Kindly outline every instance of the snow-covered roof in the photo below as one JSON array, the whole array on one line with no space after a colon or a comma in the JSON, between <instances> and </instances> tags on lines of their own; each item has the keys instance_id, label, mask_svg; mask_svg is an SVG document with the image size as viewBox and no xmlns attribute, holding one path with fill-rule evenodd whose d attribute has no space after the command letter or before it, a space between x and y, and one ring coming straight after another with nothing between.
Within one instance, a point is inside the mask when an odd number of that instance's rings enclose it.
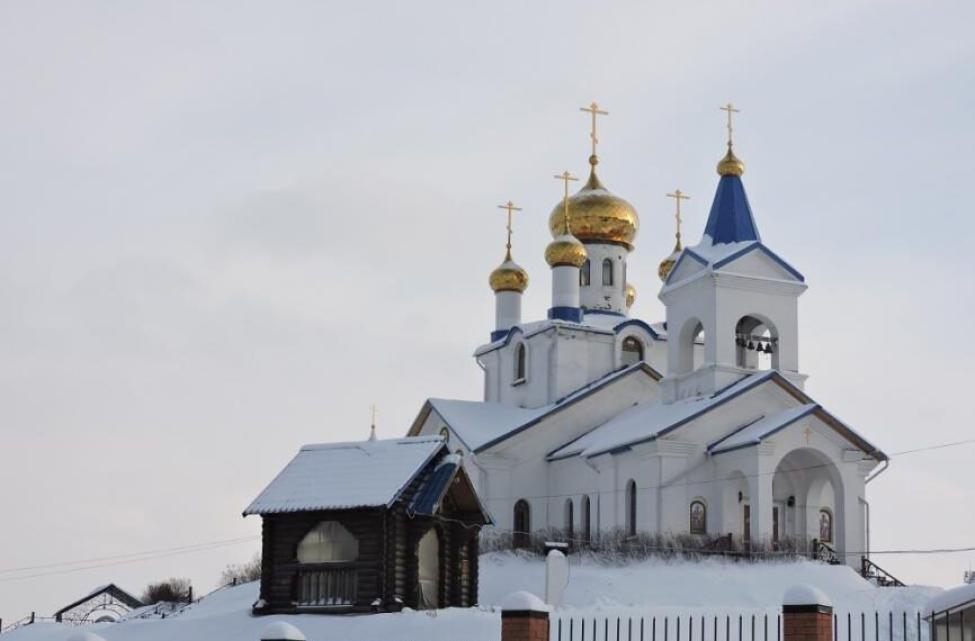
<instances>
[{"instance_id":1,"label":"snow-covered roof","mask_svg":"<svg viewBox=\"0 0 975 641\"><path fill-rule=\"evenodd\" d=\"M506 345L517 335L527 338L556 327L608 334L616 333L624 327L636 324L645 328L654 340L659 339L667 332L658 330L663 329L663 323L650 324L640 319L630 317L614 312L606 312L589 310L585 312L582 322L577 322L561 319L547 319L519 324L506 331L494 334L491 342L481 346L475 350L475 356L479 356Z\"/></svg>"},{"instance_id":2,"label":"snow-covered roof","mask_svg":"<svg viewBox=\"0 0 975 641\"><path fill-rule=\"evenodd\" d=\"M244 511L244 515L282 513L311 510L340 509L387 506L393 503L413 478L445 444L439 435L370 441L323 444L303 446L296 456Z\"/></svg>"},{"instance_id":3,"label":"snow-covered roof","mask_svg":"<svg viewBox=\"0 0 975 641\"><path fill-rule=\"evenodd\" d=\"M790 408L784 411L765 416L748 424L710 445L707 449L713 454L731 451L759 443L798 420L815 412L820 407L814 403L809 403Z\"/></svg>"},{"instance_id":4,"label":"snow-covered roof","mask_svg":"<svg viewBox=\"0 0 975 641\"><path fill-rule=\"evenodd\" d=\"M638 371L649 375L657 381L662 376L643 361L610 373L580 388L551 404L532 409L521 408L498 403L442 399L429 399L411 429L410 434L416 434L430 409L435 410L470 451L479 452L537 423L549 415L561 410L614 382Z\"/></svg>"},{"instance_id":5,"label":"snow-covered roof","mask_svg":"<svg viewBox=\"0 0 975 641\"><path fill-rule=\"evenodd\" d=\"M749 376L711 396L690 398L668 403L656 401L635 405L613 418L550 454L549 459L554 460L578 455L590 457L645 441L654 439L707 412L730 399L770 378L771 371Z\"/></svg>"},{"instance_id":6,"label":"snow-covered roof","mask_svg":"<svg viewBox=\"0 0 975 641\"><path fill-rule=\"evenodd\" d=\"M769 381L775 381L800 403L798 407L757 419L712 445L712 454L754 445L806 415L813 413L863 451L878 460L886 460L886 455L848 426L824 409L774 369L748 375L737 382L709 396L684 399L671 403L649 402L636 405L549 454L549 461L576 456L592 457L656 439L675 430L736 397Z\"/></svg>"},{"instance_id":7,"label":"snow-covered roof","mask_svg":"<svg viewBox=\"0 0 975 641\"><path fill-rule=\"evenodd\" d=\"M946 591L936 596L930 600L925 609L927 611L932 612L936 615L949 611L953 611L971 608L975 608L975 584L967 584Z\"/></svg>"}]
</instances>

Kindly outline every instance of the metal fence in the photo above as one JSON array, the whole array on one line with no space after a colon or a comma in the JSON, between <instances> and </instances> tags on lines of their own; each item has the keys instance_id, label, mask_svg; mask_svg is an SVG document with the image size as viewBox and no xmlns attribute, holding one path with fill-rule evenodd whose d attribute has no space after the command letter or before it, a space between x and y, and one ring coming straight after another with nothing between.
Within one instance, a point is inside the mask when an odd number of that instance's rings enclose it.
<instances>
[{"instance_id":1,"label":"metal fence","mask_svg":"<svg viewBox=\"0 0 975 641\"><path fill-rule=\"evenodd\" d=\"M782 641L783 636L781 613L766 611L713 614L690 614L672 615L631 611L598 616L584 615L574 616L570 613L553 615L550 626L550 641ZM920 612L875 612L838 612L833 615L834 641L930 641L930 626Z\"/></svg>"}]
</instances>

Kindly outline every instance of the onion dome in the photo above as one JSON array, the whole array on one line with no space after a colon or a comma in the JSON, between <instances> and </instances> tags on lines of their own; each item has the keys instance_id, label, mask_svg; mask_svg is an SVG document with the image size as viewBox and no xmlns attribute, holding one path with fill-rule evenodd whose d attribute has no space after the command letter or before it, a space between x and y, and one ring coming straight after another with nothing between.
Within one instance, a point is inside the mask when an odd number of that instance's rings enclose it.
<instances>
[{"instance_id":1,"label":"onion dome","mask_svg":"<svg viewBox=\"0 0 975 641\"><path fill-rule=\"evenodd\" d=\"M520 293L524 292L528 285L529 280L527 272L513 261L509 252L506 256L504 262L491 272L489 279L489 283L491 288L495 293L503 291L512 291Z\"/></svg>"},{"instance_id":2,"label":"onion dome","mask_svg":"<svg viewBox=\"0 0 975 641\"><path fill-rule=\"evenodd\" d=\"M577 193L569 197L569 217L571 234L583 242L608 243L622 245L631 251L639 226L639 219L635 208L627 201L609 192L600 182L595 172L595 165L599 162L595 156L590 156L590 162L592 169L588 181ZM555 207L549 217L549 228L554 237L563 234L565 211L561 200Z\"/></svg>"},{"instance_id":3,"label":"onion dome","mask_svg":"<svg viewBox=\"0 0 975 641\"><path fill-rule=\"evenodd\" d=\"M575 237L564 232L557 236L547 247L545 251L545 260L551 267L564 266L570 266L576 268L580 268L586 260L588 255L584 245Z\"/></svg>"},{"instance_id":4,"label":"onion dome","mask_svg":"<svg viewBox=\"0 0 975 641\"><path fill-rule=\"evenodd\" d=\"M662 281L666 281L676 262L681 252L681 248L679 245L675 247L674 251L659 264L658 271L658 275Z\"/></svg>"},{"instance_id":5,"label":"onion dome","mask_svg":"<svg viewBox=\"0 0 975 641\"><path fill-rule=\"evenodd\" d=\"M632 307L636 297L636 289L632 284L628 283L626 288L625 301L626 306L628 309Z\"/></svg>"},{"instance_id":6,"label":"onion dome","mask_svg":"<svg viewBox=\"0 0 975 641\"><path fill-rule=\"evenodd\" d=\"M745 168L743 161L736 157L733 152L731 144L729 142L727 154L719 162L717 166L717 173L722 176L735 176L739 177L743 175Z\"/></svg>"}]
</instances>

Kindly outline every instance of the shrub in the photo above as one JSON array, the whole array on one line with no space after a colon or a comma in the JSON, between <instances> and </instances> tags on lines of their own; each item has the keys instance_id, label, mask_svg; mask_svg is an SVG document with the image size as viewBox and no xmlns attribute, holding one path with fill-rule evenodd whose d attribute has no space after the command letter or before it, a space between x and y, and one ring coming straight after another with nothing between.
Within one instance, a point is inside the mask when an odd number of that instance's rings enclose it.
<instances>
[{"instance_id":1,"label":"shrub","mask_svg":"<svg viewBox=\"0 0 975 641\"><path fill-rule=\"evenodd\" d=\"M255 581L261 579L262 560L259 552L249 561L244 563L227 565L221 574L220 583L221 586L231 585L237 583L245 583Z\"/></svg>"},{"instance_id":2,"label":"shrub","mask_svg":"<svg viewBox=\"0 0 975 641\"><path fill-rule=\"evenodd\" d=\"M162 602L187 602L190 600L191 588L191 583L189 579L185 578L170 578L163 581L149 584L145 589L142 596L143 604L150 605Z\"/></svg>"}]
</instances>

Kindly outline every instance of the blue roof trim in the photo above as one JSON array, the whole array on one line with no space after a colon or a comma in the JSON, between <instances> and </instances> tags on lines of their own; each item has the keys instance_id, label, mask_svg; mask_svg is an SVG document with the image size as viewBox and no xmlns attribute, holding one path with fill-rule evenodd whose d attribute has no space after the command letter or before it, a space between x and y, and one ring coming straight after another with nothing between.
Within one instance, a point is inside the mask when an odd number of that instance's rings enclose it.
<instances>
[{"instance_id":1,"label":"blue roof trim","mask_svg":"<svg viewBox=\"0 0 975 641\"><path fill-rule=\"evenodd\" d=\"M583 310L585 314L597 314L617 316L622 317L626 317L626 314L610 310L594 309L586 308Z\"/></svg>"},{"instance_id":2,"label":"blue roof trim","mask_svg":"<svg viewBox=\"0 0 975 641\"><path fill-rule=\"evenodd\" d=\"M473 451L479 453L539 423L552 415L573 404L586 398L610 383L638 370L650 375L654 380L658 381L662 378L661 374L651 367L643 360L628 367L612 372L604 377L585 386L560 399L556 400L554 406L548 411L520 426L490 441Z\"/></svg>"},{"instance_id":3,"label":"blue roof trim","mask_svg":"<svg viewBox=\"0 0 975 641\"><path fill-rule=\"evenodd\" d=\"M444 462L437 467L431 476L414 497L408 510L414 514L427 515L434 515L442 499L459 468L458 464L450 462Z\"/></svg>"},{"instance_id":4,"label":"blue roof trim","mask_svg":"<svg viewBox=\"0 0 975 641\"><path fill-rule=\"evenodd\" d=\"M400 488L396 491L391 499L387 502L386 507L389 508L397 501L405 490L434 458L436 456L441 452L446 449L446 444L442 443L440 447L434 449L430 455L420 464L414 472Z\"/></svg>"},{"instance_id":5,"label":"blue roof trim","mask_svg":"<svg viewBox=\"0 0 975 641\"><path fill-rule=\"evenodd\" d=\"M628 450L633 446L656 440L660 437L665 435L692 421L748 391L768 380L776 373L773 369L764 373L755 375L752 380L734 393L709 406L705 407L656 433L647 437L641 438L605 451L598 452L594 455L600 455L608 452L617 453ZM579 455L579 453L567 454L560 457L552 457L550 452L546 458L551 461L567 459ZM715 398L723 393L732 386L739 384L740 380L713 394L710 398ZM568 446L575 440L558 447L553 452ZM602 426L600 425L590 430L586 434Z\"/></svg>"},{"instance_id":6,"label":"blue roof trim","mask_svg":"<svg viewBox=\"0 0 975 641\"><path fill-rule=\"evenodd\" d=\"M820 405L816 404L814 406L778 426L759 436L749 442L725 449L718 450L713 453L716 455L735 451L760 444L765 439L781 431L800 420L823 409ZM707 448L710 452L711 447Z\"/></svg>"},{"instance_id":7,"label":"blue roof trim","mask_svg":"<svg viewBox=\"0 0 975 641\"><path fill-rule=\"evenodd\" d=\"M714 244L721 244L741 242L753 240L757 241L761 240L741 178L733 175L721 176L714 198L704 233L710 237Z\"/></svg>"},{"instance_id":8,"label":"blue roof trim","mask_svg":"<svg viewBox=\"0 0 975 641\"><path fill-rule=\"evenodd\" d=\"M654 340L659 340L660 338L659 334L653 330L649 324L639 319L631 319L618 324L613 329L618 334L623 329L630 326L637 326L647 331Z\"/></svg>"},{"instance_id":9,"label":"blue roof trim","mask_svg":"<svg viewBox=\"0 0 975 641\"><path fill-rule=\"evenodd\" d=\"M739 433L747 428L764 419L766 415L762 415L755 419L747 422L721 438L707 446L707 451L709 452L723 442Z\"/></svg>"},{"instance_id":10,"label":"blue roof trim","mask_svg":"<svg viewBox=\"0 0 975 641\"><path fill-rule=\"evenodd\" d=\"M579 323L583 321L584 314L582 309L578 307L560 306L549 308L547 315L549 319L555 319Z\"/></svg>"},{"instance_id":11,"label":"blue roof trim","mask_svg":"<svg viewBox=\"0 0 975 641\"><path fill-rule=\"evenodd\" d=\"M713 269L718 269L736 260L753 251L757 250L761 251L800 281L805 282L804 276L761 242L757 242L720 260L713 264Z\"/></svg>"},{"instance_id":12,"label":"blue roof trim","mask_svg":"<svg viewBox=\"0 0 975 641\"><path fill-rule=\"evenodd\" d=\"M704 258L689 248L684 248L674 266L671 270L664 284L666 285L670 284L678 270L686 258L693 259L695 260L704 266L708 266L708 261Z\"/></svg>"}]
</instances>

